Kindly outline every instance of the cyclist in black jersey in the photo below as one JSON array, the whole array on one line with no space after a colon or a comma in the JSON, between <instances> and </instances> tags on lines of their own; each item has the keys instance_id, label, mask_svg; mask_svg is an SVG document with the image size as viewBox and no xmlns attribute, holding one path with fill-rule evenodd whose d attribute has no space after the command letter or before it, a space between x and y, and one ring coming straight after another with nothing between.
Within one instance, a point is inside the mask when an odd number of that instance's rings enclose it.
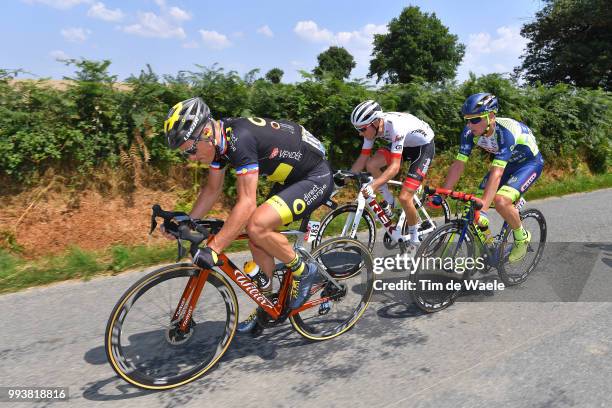
<instances>
[{"instance_id":1,"label":"cyclist in black jersey","mask_svg":"<svg viewBox=\"0 0 612 408\"><path fill-rule=\"evenodd\" d=\"M236 172L237 201L223 227L208 246L197 252L192 261L201 267L210 268L218 264L217 254L224 250L246 227L253 260L270 279L275 266L274 257L286 264L292 272L294 280L289 306L294 309L300 307L306 300L317 274L315 264L306 264L294 250L286 237L275 231L281 226L302 218L313 211L329 198L333 189L332 175L322 143L300 125L286 120L273 120L261 118L231 118L214 120L207 105L199 98L191 98L172 107L164 124L168 147L180 149L187 159L211 165L206 184L202 187L190 214L194 218L201 218L210 210L221 194L227 167L233 167ZM267 201L260 206L256 204L257 185L260 175L276 183Z\"/></svg>"}]
</instances>

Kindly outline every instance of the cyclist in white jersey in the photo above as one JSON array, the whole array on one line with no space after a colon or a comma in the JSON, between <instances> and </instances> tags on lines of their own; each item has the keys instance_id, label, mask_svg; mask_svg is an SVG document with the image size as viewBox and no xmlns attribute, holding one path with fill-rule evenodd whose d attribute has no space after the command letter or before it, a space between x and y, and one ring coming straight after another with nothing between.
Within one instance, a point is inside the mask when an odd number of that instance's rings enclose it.
<instances>
[{"instance_id":1,"label":"cyclist in white jersey","mask_svg":"<svg viewBox=\"0 0 612 408\"><path fill-rule=\"evenodd\" d=\"M380 191L386 201L392 205L394 201L393 196L387 187L387 182L397 175L400 169L402 161L411 161L410 165L399 196L399 201L406 214L406 218L409 226L409 237L401 237L401 227L395 229L393 238L409 239L413 244L418 244L418 220L417 211L413 202L413 196L425 177L435 153L434 133L427 123L408 113L392 112L384 112L377 102L369 100L358 105L352 112L351 119L352 124L364 139L362 150L360 155L353 165L350 171L357 172L362 171L365 167L375 178L373 182L362 191L367 196L373 196L375 191ZM375 154L371 155L374 142L377 137L383 138L390 143L388 147L377 150Z\"/></svg>"}]
</instances>

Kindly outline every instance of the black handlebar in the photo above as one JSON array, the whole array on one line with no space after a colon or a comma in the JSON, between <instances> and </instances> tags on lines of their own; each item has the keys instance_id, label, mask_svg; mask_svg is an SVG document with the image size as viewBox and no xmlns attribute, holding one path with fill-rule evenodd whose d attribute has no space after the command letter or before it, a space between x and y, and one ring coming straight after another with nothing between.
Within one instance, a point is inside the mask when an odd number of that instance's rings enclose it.
<instances>
[{"instance_id":1,"label":"black handlebar","mask_svg":"<svg viewBox=\"0 0 612 408\"><path fill-rule=\"evenodd\" d=\"M167 211L163 210L158 204L152 205L152 210L150 234L154 231L157 225L157 216L163 219L164 230L176 238L178 243L178 257L177 261L184 256L186 252L182 246L181 240L189 241L191 244L190 251L193 255L201 243L212 234L216 234L222 227L225 221L217 219L207 219L201 220L197 219L193 219L187 214L183 212Z\"/></svg>"},{"instance_id":2,"label":"black handlebar","mask_svg":"<svg viewBox=\"0 0 612 408\"><path fill-rule=\"evenodd\" d=\"M364 184L368 183L371 177L372 177L370 173L366 172L355 173L347 170L339 170L333 175L334 181L337 186L342 187L346 184L346 180L353 179L357 180L359 184Z\"/></svg>"}]
</instances>

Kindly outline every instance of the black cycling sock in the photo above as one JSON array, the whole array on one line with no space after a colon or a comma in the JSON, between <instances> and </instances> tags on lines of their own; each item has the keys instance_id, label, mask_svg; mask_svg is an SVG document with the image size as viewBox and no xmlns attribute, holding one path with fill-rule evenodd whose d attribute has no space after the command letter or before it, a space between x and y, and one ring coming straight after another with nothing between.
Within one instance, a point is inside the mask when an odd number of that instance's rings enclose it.
<instances>
[{"instance_id":1,"label":"black cycling sock","mask_svg":"<svg viewBox=\"0 0 612 408\"><path fill-rule=\"evenodd\" d=\"M286 264L287 268L291 271L294 278L300 277L305 268L305 265L301 257L296 253L296 255L294 259L288 263Z\"/></svg>"}]
</instances>

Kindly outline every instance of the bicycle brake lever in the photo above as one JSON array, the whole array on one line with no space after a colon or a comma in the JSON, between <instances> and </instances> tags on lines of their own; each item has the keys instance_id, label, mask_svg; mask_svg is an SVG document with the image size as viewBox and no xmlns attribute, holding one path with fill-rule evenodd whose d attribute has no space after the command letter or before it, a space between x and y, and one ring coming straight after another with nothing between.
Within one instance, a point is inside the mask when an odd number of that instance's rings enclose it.
<instances>
[{"instance_id":1,"label":"bicycle brake lever","mask_svg":"<svg viewBox=\"0 0 612 408\"><path fill-rule=\"evenodd\" d=\"M178 253L176 262L177 262L181 261L179 260L186 256L187 252L187 251L182 244L180 239L177 236Z\"/></svg>"},{"instance_id":2,"label":"bicycle brake lever","mask_svg":"<svg viewBox=\"0 0 612 408\"><path fill-rule=\"evenodd\" d=\"M150 235L153 233L157 226L157 223L155 213L152 213L151 220L151 225L149 235Z\"/></svg>"}]
</instances>

